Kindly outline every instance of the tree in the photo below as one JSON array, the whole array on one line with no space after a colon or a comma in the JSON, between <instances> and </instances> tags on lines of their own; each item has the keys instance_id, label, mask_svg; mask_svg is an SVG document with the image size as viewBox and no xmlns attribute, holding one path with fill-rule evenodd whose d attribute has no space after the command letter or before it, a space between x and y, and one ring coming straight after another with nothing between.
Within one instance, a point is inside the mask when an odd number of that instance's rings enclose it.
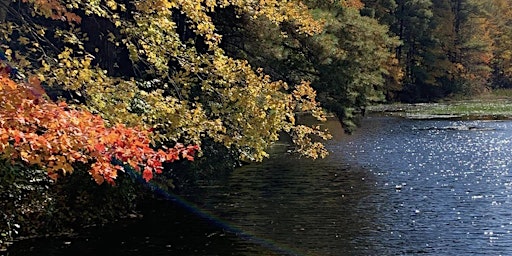
<instances>
[{"instance_id":1,"label":"tree","mask_svg":"<svg viewBox=\"0 0 512 256\"><path fill-rule=\"evenodd\" d=\"M383 1L376 1L366 0L368 6L363 10L367 15L374 16L390 24L392 31L399 36L402 44L396 48L396 54L401 66L405 69L404 84L400 99L404 101L430 101L456 94L475 94L484 91L489 84L492 71L491 62L494 55L494 49L493 24L486 10L490 1L442 0L428 0L414 1L404 0L396 1L396 9L393 4L387 9L381 5Z\"/></svg>"},{"instance_id":2,"label":"tree","mask_svg":"<svg viewBox=\"0 0 512 256\"><path fill-rule=\"evenodd\" d=\"M307 35L318 33L322 27L321 22L313 19L306 6L297 1L269 1L258 3L249 3L237 1L132 1L47 1L25 0L21 8L12 10L14 14L3 27L4 35L17 35L3 38L6 45L10 39L10 58L16 59L23 71L36 73L41 81L52 86L60 86L79 98L83 107L102 116L111 125L119 123L155 130L152 139L158 143L171 144L178 142L200 144L205 137L233 150L241 159L260 160L267 155L265 150L278 139L280 131L289 133L297 146L297 151L313 158L325 156L326 152L322 144L313 141L311 137L329 138L327 133L316 128L295 124L295 112L308 112L323 120L322 111L315 99L315 92L305 80L291 86L282 81L276 81L252 66L245 60L228 57L221 46L222 35L218 34L211 16L221 10L230 9L237 14L247 14L252 18L265 17L275 24L289 23L300 33ZM97 59L106 59L97 53L105 50L89 46L88 37L107 42L125 50L131 61L130 70L119 71L120 76L112 76L100 68L105 63L98 63ZM88 22L105 23L108 30L90 31L86 34ZM28 13L35 14L34 18L28 17ZM120 61L111 61L112 66Z\"/></svg>"},{"instance_id":3,"label":"tree","mask_svg":"<svg viewBox=\"0 0 512 256\"><path fill-rule=\"evenodd\" d=\"M0 19L7 15L0 23L1 65L16 66L19 73L31 78L29 82L10 79L3 73L0 83L0 156L16 162L15 168L2 169L2 173L15 174L17 179L2 180L5 188L18 188L41 174L36 166L45 167L51 177L76 172L71 177L48 186L41 186L44 202L32 204L39 197L21 198L1 209L10 220L0 222L1 235L12 232L11 218L20 220L23 234L49 233L26 220L41 220L61 232L62 226L53 224L98 224L134 209L134 201L147 196L128 170L124 176L119 171L132 169L146 180L163 171L161 161L191 160L199 145L205 145L209 152L228 155L219 162L227 166L226 159L261 160L267 155L266 150L284 133L289 133L300 153L313 158L326 156L327 152L319 138L329 138L328 133L318 127L296 124L295 113L304 112L323 119L323 111L315 100L316 94L307 81L290 84L272 78L244 60L227 55L221 45L223 39L211 17L221 11L230 11L236 15L247 15L252 19L266 18L273 24L288 24L301 34L310 35L321 32L322 22L313 19L306 7L298 1L275 1L253 2L242 1L140 0L133 1L21 0L1 2L11 5L0 5ZM177 172L165 172L153 181L168 187ZM121 186L91 186L87 173L98 183L115 183ZM39 206L36 217L18 205ZM23 189L14 192L6 191L2 195L23 195ZM176 165L164 165L168 169L190 161L181 161Z\"/></svg>"},{"instance_id":4,"label":"tree","mask_svg":"<svg viewBox=\"0 0 512 256\"><path fill-rule=\"evenodd\" d=\"M388 30L386 26L381 25L374 19L359 15L359 8L347 7L333 12L325 12L325 19L329 22L324 38L318 37L315 43L321 43L319 47L322 51L324 58L314 64L318 66L319 76L314 85L319 92L321 102L338 116L348 131L355 129L357 119L364 111L365 107L372 103L385 101L385 92L393 90L391 86L398 84L402 74L393 55L392 49L399 45L397 38L388 36Z\"/></svg>"},{"instance_id":5,"label":"tree","mask_svg":"<svg viewBox=\"0 0 512 256\"><path fill-rule=\"evenodd\" d=\"M396 0L363 0L364 7L361 11L362 15L371 17L376 19L382 24L390 26L396 22L396 18L394 15L396 12L398 6Z\"/></svg>"},{"instance_id":6,"label":"tree","mask_svg":"<svg viewBox=\"0 0 512 256\"><path fill-rule=\"evenodd\" d=\"M508 88L512 87L512 33L511 26L512 18L511 5L510 1L496 0L487 1L479 6L481 8L487 23L486 31L490 33L490 39L492 39L493 53L491 64L493 74L492 75L492 86L495 88Z\"/></svg>"},{"instance_id":7,"label":"tree","mask_svg":"<svg viewBox=\"0 0 512 256\"><path fill-rule=\"evenodd\" d=\"M312 15L325 22L323 33L309 36L296 32L293 26L286 24L276 25L266 18L252 19L246 15L235 16L228 12L221 14L215 19L219 24L220 31L226 36L223 41L224 49L231 55L246 59L253 65L262 67L264 71L289 83L297 83L303 80L309 80L318 93L318 99L324 107L338 117L347 131L353 131L357 120L364 111L365 106L373 102L382 101L386 90L392 91L387 85L399 83L401 72L392 53L392 49L399 43L396 39L387 35L387 27L378 24L376 20L359 14L362 5L360 1L344 1L334 3L330 1L306 1Z\"/></svg>"}]
</instances>

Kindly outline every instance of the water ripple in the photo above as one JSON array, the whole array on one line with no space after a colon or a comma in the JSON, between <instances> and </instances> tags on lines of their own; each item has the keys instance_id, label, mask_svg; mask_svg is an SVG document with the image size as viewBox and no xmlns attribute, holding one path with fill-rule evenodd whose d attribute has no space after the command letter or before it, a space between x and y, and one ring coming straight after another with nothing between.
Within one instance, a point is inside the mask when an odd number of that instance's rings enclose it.
<instances>
[{"instance_id":1,"label":"water ripple","mask_svg":"<svg viewBox=\"0 0 512 256\"><path fill-rule=\"evenodd\" d=\"M437 255L500 254L507 255L512 253L512 234L511 216L512 178L508 171L512 168L512 122L466 121L423 121L397 120L381 117L369 118L360 132L338 146L346 149L345 157L355 164L365 164L377 171L377 175L389 189L398 187L406 181L408 186L403 186L389 198L390 208L383 211L379 222L384 222L392 235L384 241L382 247L405 246L398 254L416 251L432 252ZM479 129L432 129L432 127L479 127ZM379 233L369 239L383 239Z\"/></svg>"}]
</instances>

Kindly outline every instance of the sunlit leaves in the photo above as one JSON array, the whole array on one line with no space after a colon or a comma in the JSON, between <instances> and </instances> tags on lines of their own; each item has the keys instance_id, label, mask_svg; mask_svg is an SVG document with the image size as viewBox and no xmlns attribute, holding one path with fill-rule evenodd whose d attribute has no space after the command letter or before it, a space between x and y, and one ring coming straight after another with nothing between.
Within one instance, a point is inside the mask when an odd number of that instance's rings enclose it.
<instances>
[{"instance_id":1,"label":"sunlit leaves","mask_svg":"<svg viewBox=\"0 0 512 256\"><path fill-rule=\"evenodd\" d=\"M108 41L118 46L127 48L131 60L140 77L114 77L93 65L96 53L89 53L84 49L89 49L86 34L81 33L73 24L54 30L59 43L51 54L37 47L32 67L41 67L33 73L50 85L57 85L80 94L84 99L82 108L99 114L112 129L122 129L117 124L154 130L150 141L157 142L182 141L188 143L199 144L207 138L238 152L241 158L252 160L260 160L267 155L266 151L278 138L282 131L303 137L325 135L316 128L297 129L294 116L298 112L309 112L321 118L321 109L315 100L315 91L305 82L296 86L297 93L291 94L295 86L274 80L249 65L247 61L228 57L221 47L222 38L212 18L220 9L232 9L238 15L246 15L252 19L265 19L277 26L285 24L301 35L306 36L321 32L324 21L314 19L306 6L297 0L285 1L203 0L199 1L183 0L136 0L124 5L126 1L106 0L85 1L81 0L60 1L56 0L45 2L29 0L34 13L49 18L54 14L63 16L73 10L79 10L87 15L105 18L119 30L108 35ZM324 154L324 148L304 139L296 139L298 148L310 147L311 151L298 150L306 155L313 157ZM108 152L110 148L103 143L89 143L93 152ZM157 85L146 88L139 83L148 77L160 81ZM99 164L93 165L93 176L97 180L104 175L95 170L105 169ZM29 42L39 40L26 33ZM140 170L146 178L150 178L149 171Z\"/></svg>"},{"instance_id":2,"label":"sunlit leaves","mask_svg":"<svg viewBox=\"0 0 512 256\"><path fill-rule=\"evenodd\" d=\"M14 160L18 159L30 165L39 165L46 168L50 177L56 179L59 174L71 173L74 169L73 164L80 162L91 166L89 172L98 185L106 181L113 185L119 170L123 170L122 166L114 164L112 160L116 159L142 173L144 180L149 181L154 173L160 173L162 169L162 162L173 161L183 158L189 160L193 160L192 156L198 150L198 146L190 146L186 147L178 143L174 148L156 151L149 147L150 141L148 131L135 128L128 128L123 125L117 125L113 127L107 127L101 118L83 110L72 108L63 102L57 104L46 99L45 95L40 94L42 89L37 83L37 79L31 79L32 83L24 84L16 84L3 73L0 77L0 155Z\"/></svg>"}]
</instances>

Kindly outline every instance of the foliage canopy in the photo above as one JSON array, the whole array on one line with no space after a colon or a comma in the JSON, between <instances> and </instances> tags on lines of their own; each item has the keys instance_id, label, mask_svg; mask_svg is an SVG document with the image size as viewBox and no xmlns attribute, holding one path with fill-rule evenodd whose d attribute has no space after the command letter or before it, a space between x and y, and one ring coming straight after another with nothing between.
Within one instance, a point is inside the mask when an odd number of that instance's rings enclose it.
<instances>
[{"instance_id":1,"label":"foliage canopy","mask_svg":"<svg viewBox=\"0 0 512 256\"><path fill-rule=\"evenodd\" d=\"M105 123L101 117L96 116L85 110L72 109L64 102L55 103L47 99L36 78L31 79L30 83L17 84L3 74L0 78L0 151L3 157L7 157L14 160L19 159L30 165L37 165L45 167L50 177L56 180L59 174L71 173L74 169L73 164L81 163L90 165L89 173L99 185L105 181L113 185L118 170L124 170L123 165L113 164L113 160L118 160L139 172L146 181L152 179L154 173L162 173L162 162L178 160L182 157L190 160L199 147L195 146L184 147L181 143L166 151L162 150L155 151L149 147L149 132L135 128L128 128L121 124L111 127L106 127Z\"/></svg>"},{"instance_id":2,"label":"foliage canopy","mask_svg":"<svg viewBox=\"0 0 512 256\"><path fill-rule=\"evenodd\" d=\"M252 18L264 17L275 24L291 23L299 34L310 35L321 31L323 22L313 19L305 5L297 1L265 1L261 2L243 1L109 1L50 1L24 0L18 9L11 8L16 17L2 24L5 44L10 47L5 51L9 61L16 61L22 73L34 73L46 85L63 88L79 98L83 107L102 116L109 125L124 124L129 127L137 126L154 131L153 142L159 144L190 143L199 145L204 138L208 138L237 152L241 159L260 160L267 155L265 150L278 139L280 131L289 133L297 146L297 151L312 158L326 156L326 151L321 143L313 141L313 137L329 138L329 134L319 128L296 124L294 116L296 112L308 112L323 120L323 112L315 100L315 92L305 80L291 86L282 81L275 81L261 71L252 67L246 60L230 58L220 46L222 35L218 34L211 16L219 9L233 8L235 13L249 14ZM100 31L90 31L92 22L102 24ZM120 65L126 65L121 69L110 73L105 70ZM129 64L119 63L123 54L129 57ZM109 47L97 46L114 45L116 49L109 53ZM109 63L101 60L109 56ZM50 25L55 26L55 31L50 31Z\"/></svg>"}]
</instances>

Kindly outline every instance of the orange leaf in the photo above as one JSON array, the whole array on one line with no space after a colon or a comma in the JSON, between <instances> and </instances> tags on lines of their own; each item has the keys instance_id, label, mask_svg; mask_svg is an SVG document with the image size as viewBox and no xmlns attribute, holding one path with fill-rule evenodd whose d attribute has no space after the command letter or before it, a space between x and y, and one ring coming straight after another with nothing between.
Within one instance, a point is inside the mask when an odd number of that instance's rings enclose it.
<instances>
[{"instance_id":1,"label":"orange leaf","mask_svg":"<svg viewBox=\"0 0 512 256\"><path fill-rule=\"evenodd\" d=\"M102 144L96 144L94 147L95 150L100 152L104 152L106 149L104 145Z\"/></svg>"},{"instance_id":2,"label":"orange leaf","mask_svg":"<svg viewBox=\"0 0 512 256\"><path fill-rule=\"evenodd\" d=\"M153 174L152 170L148 167L145 167L144 172L143 170L143 175L142 175L144 180L147 182L153 178Z\"/></svg>"}]
</instances>

